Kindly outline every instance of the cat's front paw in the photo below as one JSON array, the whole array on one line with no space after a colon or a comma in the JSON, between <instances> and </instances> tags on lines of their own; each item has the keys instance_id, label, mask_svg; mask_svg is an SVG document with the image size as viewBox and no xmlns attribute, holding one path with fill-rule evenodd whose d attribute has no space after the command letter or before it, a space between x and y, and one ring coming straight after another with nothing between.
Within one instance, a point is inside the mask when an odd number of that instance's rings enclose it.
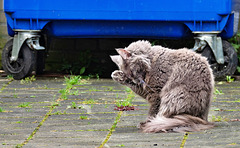
<instances>
[{"instance_id":1,"label":"cat's front paw","mask_svg":"<svg viewBox=\"0 0 240 148\"><path fill-rule=\"evenodd\" d=\"M111 75L111 76L113 80L118 82L122 84L125 84L126 83L126 79L127 79L125 75L122 71L118 70L115 70Z\"/></svg>"}]
</instances>

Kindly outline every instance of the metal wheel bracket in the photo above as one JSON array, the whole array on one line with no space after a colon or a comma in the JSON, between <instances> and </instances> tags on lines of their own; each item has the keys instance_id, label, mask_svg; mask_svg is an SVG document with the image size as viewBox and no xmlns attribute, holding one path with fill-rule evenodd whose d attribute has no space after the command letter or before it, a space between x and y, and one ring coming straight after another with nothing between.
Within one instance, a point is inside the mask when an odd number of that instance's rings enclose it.
<instances>
[{"instance_id":1,"label":"metal wheel bracket","mask_svg":"<svg viewBox=\"0 0 240 148\"><path fill-rule=\"evenodd\" d=\"M218 64L224 64L224 57L223 50L222 41L221 37L217 37L217 34L198 34L197 38L196 36L195 39L195 44L192 50L197 51L202 51L208 43L209 46L212 50L216 60Z\"/></svg>"},{"instance_id":2,"label":"metal wheel bracket","mask_svg":"<svg viewBox=\"0 0 240 148\"><path fill-rule=\"evenodd\" d=\"M39 42L40 34L39 36L37 32L18 32L18 34L15 34L13 40L12 54L10 58L11 63L12 62L17 61L19 53L20 50L24 42L26 41L26 42L29 47L30 48L34 50L34 49L37 50L44 50L45 48L41 46L40 46Z\"/></svg>"}]
</instances>

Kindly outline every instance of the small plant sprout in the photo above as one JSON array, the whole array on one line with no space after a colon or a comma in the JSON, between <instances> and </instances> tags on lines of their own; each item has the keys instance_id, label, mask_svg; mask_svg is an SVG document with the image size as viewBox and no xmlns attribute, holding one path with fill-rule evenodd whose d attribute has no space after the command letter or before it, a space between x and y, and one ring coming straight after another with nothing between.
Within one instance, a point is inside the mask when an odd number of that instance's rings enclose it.
<instances>
[{"instance_id":1,"label":"small plant sprout","mask_svg":"<svg viewBox=\"0 0 240 148\"><path fill-rule=\"evenodd\" d=\"M85 72L86 68L84 67L83 66L80 70L80 75L81 75Z\"/></svg>"},{"instance_id":2,"label":"small plant sprout","mask_svg":"<svg viewBox=\"0 0 240 148\"><path fill-rule=\"evenodd\" d=\"M72 102L71 108L76 109L77 107L75 102Z\"/></svg>"},{"instance_id":3,"label":"small plant sprout","mask_svg":"<svg viewBox=\"0 0 240 148\"><path fill-rule=\"evenodd\" d=\"M81 78L83 77L79 76L72 75L69 77L63 77L65 78L65 82L66 88L60 90L59 93L61 93L61 94L60 98L66 100L68 97L68 95L76 94L76 95L80 92L76 91L72 93L71 91L74 87L74 85L81 85L89 83L85 80Z\"/></svg>"},{"instance_id":4,"label":"small plant sprout","mask_svg":"<svg viewBox=\"0 0 240 148\"><path fill-rule=\"evenodd\" d=\"M75 95L76 96L80 94L79 90L76 90L69 93L71 95Z\"/></svg>"},{"instance_id":5,"label":"small plant sprout","mask_svg":"<svg viewBox=\"0 0 240 148\"><path fill-rule=\"evenodd\" d=\"M83 120L87 120L89 118L86 116L80 116L80 119Z\"/></svg>"},{"instance_id":6,"label":"small plant sprout","mask_svg":"<svg viewBox=\"0 0 240 148\"><path fill-rule=\"evenodd\" d=\"M225 118L226 117L216 116L212 116L212 122L220 122L229 121L229 119Z\"/></svg>"},{"instance_id":7,"label":"small plant sprout","mask_svg":"<svg viewBox=\"0 0 240 148\"><path fill-rule=\"evenodd\" d=\"M14 80L13 76L11 75L7 75L7 79L11 81Z\"/></svg>"},{"instance_id":8,"label":"small plant sprout","mask_svg":"<svg viewBox=\"0 0 240 148\"><path fill-rule=\"evenodd\" d=\"M16 94L13 95L14 98L18 98L18 95Z\"/></svg>"},{"instance_id":9,"label":"small plant sprout","mask_svg":"<svg viewBox=\"0 0 240 148\"><path fill-rule=\"evenodd\" d=\"M62 89L58 91L60 92L58 93L62 93L61 94L60 98L66 100L69 93L69 89Z\"/></svg>"},{"instance_id":10,"label":"small plant sprout","mask_svg":"<svg viewBox=\"0 0 240 148\"><path fill-rule=\"evenodd\" d=\"M121 107L132 106L131 102L129 100L125 99L126 100L117 100L116 102L116 106L120 108Z\"/></svg>"},{"instance_id":11,"label":"small plant sprout","mask_svg":"<svg viewBox=\"0 0 240 148\"><path fill-rule=\"evenodd\" d=\"M234 81L234 78L231 78L231 76L226 76L226 79L227 83L230 83Z\"/></svg>"},{"instance_id":12,"label":"small plant sprout","mask_svg":"<svg viewBox=\"0 0 240 148\"><path fill-rule=\"evenodd\" d=\"M31 108L30 102L23 102L25 103L21 103L18 107L23 108Z\"/></svg>"},{"instance_id":13,"label":"small plant sprout","mask_svg":"<svg viewBox=\"0 0 240 148\"><path fill-rule=\"evenodd\" d=\"M21 84L32 84L33 81L36 81L36 79L34 75L31 77L26 77L26 78L21 80L20 83Z\"/></svg>"},{"instance_id":14,"label":"small plant sprout","mask_svg":"<svg viewBox=\"0 0 240 148\"><path fill-rule=\"evenodd\" d=\"M4 111L0 106L0 112L4 112Z\"/></svg>"},{"instance_id":15,"label":"small plant sprout","mask_svg":"<svg viewBox=\"0 0 240 148\"><path fill-rule=\"evenodd\" d=\"M216 87L214 93L216 95L220 95L225 94L221 91L223 90L218 90Z\"/></svg>"},{"instance_id":16,"label":"small plant sprout","mask_svg":"<svg viewBox=\"0 0 240 148\"><path fill-rule=\"evenodd\" d=\"M58 102L53 102L52 105L53 107L60 106L60 103Z\"/></svg>"},{"instance_id":17,"label":"small plant sprout","mask_svg":"<svg viewBox=\"0 0 240 148\"><path fill-rule=\"evenodd\" d=\"M48 89L48 86L45 84L43 87L44 89Z\"/></svg>"},{"instance_id":18,"label":"small plant sprout","mask_svg":"<svg viewBox=\"0 0 240 148\"><path fill-rule=\"evenodd\" d=\"M98 80L100 79L99 74L96 74L97 81Z\"/></svg>"},{"instance_id":19,"label":"small plant sprout","mask_svg":"<svg viewBox=\"0 0 240 148\"><path fill-rule=\"evenodd\" d=\"M77 106L78 105L74 102L72 102L72 105L67 107L67 109L71 108L72 109L79 109L83 108L81 105Z\"/></svg>"},{"instance_id":20,"label":"small plant sprout","mask_svg":"<svg viewBox=\"0 0 240 148\"><path fill-rule=\"evenodd\" d=\"M87 81L81 78L83 77L79 75L79 76L72 75L68 78L69 77L64 77L65 79L65 83L66 81L67 88L72 88L74 84L75 85L82 85L87 83Z\"/></svg>"},{"instance_id":21,"label":"small plant sprout","mask_svg":"<svg viewBox=\"0 0 240 148\"><path fill-rule=\"evenodd\" d=\"M128 87L126 87L125 91L128 93L132 93L132 90Z\"/></svg>"},{"instance_id":22,"label":"small plant sprout","mask_svg":"<svg viewBox=\"0 0 240 148\"><path fill-rule=\"evenodd\" d=\"M132 101L135 96L131 89L129 88L126 89L127 94L127 98L123 100L117 100L116 103L116 108L113 110L124 111L134 110L134 106L132 105Z\"/></svg>"},{"instance_id":23,"label":"small plant sprout","mask_svg":"<svg viewBox=\"0 0 240 148\"><path fill-rule=\"evenodd\" d=\"M223 109L217 108L215 109L213 110L215 111L223 111Z\"/></svg>"},{"instance_id":24,"label":"small plant sprout","mask_svg":"<svg viewBox=\"0 0 240 148\"><path fill-rule=\"evenodd\" d=\"M108 104L104 104L106 105L103 107L108 108Z\"/></svg>"},{"instance_id":25,"label":"small plant sprout","mask_svg":"<svg viewBox=\"0 0 240 148\"><path fill-rule=\"evenodd\" d=\"M104 91L114 91L113 87L109 86L110 87L102 86L105 88Z\"/></svg>"},{"instance_id":26,"label":"small plant sprout","mask_svg":"<svg viewBox=\"0 0 240 148\"><path fill-rule=\"evenodd\" d=\"M86 100L81 103L83 104L95 104L97 102L93 99L89 99L91 100Z\"/></svg>"}]
</instances>

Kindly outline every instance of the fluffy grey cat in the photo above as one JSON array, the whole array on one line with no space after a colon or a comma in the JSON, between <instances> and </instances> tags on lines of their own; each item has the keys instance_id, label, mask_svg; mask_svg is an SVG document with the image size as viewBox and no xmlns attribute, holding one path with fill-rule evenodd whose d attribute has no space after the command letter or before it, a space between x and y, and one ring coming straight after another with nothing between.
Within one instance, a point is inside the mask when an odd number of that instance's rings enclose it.
<instances>
[{"instance_id":1,"label":"fluffy grey cat","mask_svg":"<svg viewBox=\"0 0 240 148\"><path fill-rule=\"evenodd\" d=\"M114 80L131 88L136 93L148 101L150 105L147 121L140 123L139 128L143 130L143 132L189 132L198 131L212 128L214 125L208 121L208 114L214 86L214 80L212 72L206 58L188 49L173 50L159 46L153 46L147 41L138 41L131 44L126 49L117 49L119 55L111 56L112 60L116 63L119 68L119 70L114 71L111 76Z\"/></svg>"}]
</instances>

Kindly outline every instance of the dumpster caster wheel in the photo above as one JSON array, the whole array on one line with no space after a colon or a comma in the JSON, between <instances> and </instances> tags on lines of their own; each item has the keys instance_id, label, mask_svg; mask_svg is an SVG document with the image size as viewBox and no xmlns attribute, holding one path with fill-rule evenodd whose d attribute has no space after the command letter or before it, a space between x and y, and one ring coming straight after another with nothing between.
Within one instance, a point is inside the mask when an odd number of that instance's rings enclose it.
<instances>
[{"instance_id":1,"label":"dumpster caster wheel","mask_svg":"<svg viewBox=\"0 0 240 148\"><path fill-rule=\"evenodd\" d=\"M21 79L26 77L31 74L32 71L35 63L34 62L34 52L28 47L26 43L23 44L20 50L19 55L17 61L10 61L11 56L12 52L13 43L13 39L12 39L8 41L3 49L2 56L2 65L4 70L8 75L12 75L14 79L20 80Z\"/></svg>"},{"instance_id":2,"label":"dumpster caster wheel","mask_svg":"<svg viewBox=\"0 0 240 148\"><path fill-rule=\"evenodd\" d=\"M206 57L207 57L213 71L215 78L222 78L228 75L233 75L236 70L238 64L238 60L236 51L235 50L230 43L224 40L222 42L223 46L224 60L224 64L218 64L216 61L212 51L208 46L203 50L202 55Z\"/></svg>"}]
</instances>

